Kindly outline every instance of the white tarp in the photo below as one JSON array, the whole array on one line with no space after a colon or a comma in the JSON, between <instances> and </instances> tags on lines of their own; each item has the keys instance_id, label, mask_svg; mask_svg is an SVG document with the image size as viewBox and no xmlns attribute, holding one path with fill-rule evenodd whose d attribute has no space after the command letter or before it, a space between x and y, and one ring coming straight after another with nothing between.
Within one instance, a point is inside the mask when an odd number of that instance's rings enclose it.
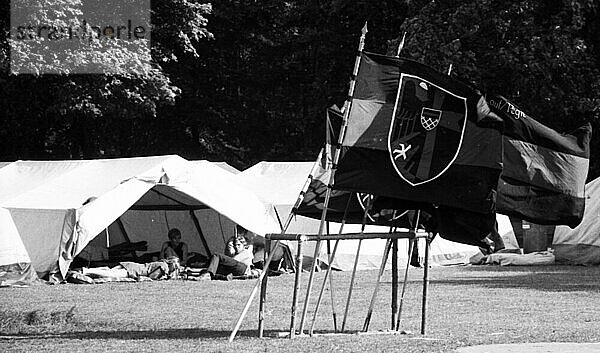
<instances>
[{"instance_id":1,"label":"white tarp","mask_svg":"<svg viewBox=\"0 0 600 353\"><path fill-rule=\"evenodd\" d=\"M553 241L553 245L556 262L580 265L596 265L600 264L600 177L586 184L585 188L587 197L584 214L582 221L576 228L572 229L567 226L556 226Z\"/></svg>"},{"instance_id":2,"label":"white tarp","mask_svg":"<svg viewBox=\"0 0 600 353\"><path fill-rule=\"evenodd\" d=\"M61 273L65 274L72 259L97 235L135 204L152 208L155 202L172 207L210 208L232 221L259 235L276 232L280 229L273 216L273 209L253 193L240 185L233 174L206 161L193 164L178 156L146 157L79 161L17 161L0 169L0 206L10 210L36 270L42 273L55 270L58 260ZM95 201L82 205L90 197L95 197Z\"/></svg>"}]
</instances>

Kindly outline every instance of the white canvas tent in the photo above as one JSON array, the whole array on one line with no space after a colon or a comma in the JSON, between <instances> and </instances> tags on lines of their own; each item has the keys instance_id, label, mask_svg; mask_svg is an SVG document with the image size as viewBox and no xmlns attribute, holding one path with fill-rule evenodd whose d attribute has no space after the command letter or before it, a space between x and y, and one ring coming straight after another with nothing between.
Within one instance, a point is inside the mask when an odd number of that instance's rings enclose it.
<instances>
[{"instance_id":1,"label":"white canvas tent","mask_svg":"<svg viewBox=\"0 0 600 353\"><path fill-rule=\"evenodd\" d=\"M238 174L243 184L267 201L273 204L282 223L286 220L315 162L270 162L262 161ZM480 252L478 247L452 242L437 236L431 244L430 253L430 263L434 265L449 265L469 263L469 259ZM383 256L386 240L382 239L362 240L361 251L357 268L363 270L379 268ZM335 258L332 267L343 270L351 270L354 265L356 250L359 240L344 240L339 243ZM286 232L294 234L314 234L319 228L319 220L309 218L296 215ZM513 232L508 217L498 215L500 233L509 247L517 247ZM406 264L408 257L408 240L400 240L399 245L399 262ZM311 264L311 259L307 257L314 255L314 242L308 242L305 252L306 259L305 264ZM390 229L380 226L367 226L366 233L387 233ZM344 233L355 233L360 231L360 225L344 225ZM324 245L318 259L324 263L328 263L327 249ZM337 234L339 230L339 224L330 222L329 229L330 234ZM420 249L419 254L424 256L424 249ZM289 247L295 248L295 244L290 242Z\"/></svg>"},{"instance_id":2,"label":"white canvas tent","mask_svg":"<svg viewBox=\"0 0 600 353\"><path fill-rule=\"evenodd\" d=\"M218 251L222 251L224 234L233 229L233 224L239 224L258 235L279 231L272 209L253 193L237 183L234 175L209 162L191 163L178 156L159 156L153 157L76 161L18 161L0 169L0 206L9 209L34 266L40 274L59 270L64 277L72 260L99 234L106 234L105 230L120 217L125 230L132 242L138 239L151 239L148 243L149 250L157 248L166 238L167 229L176 225L184 228L184 239L192 243L191 251L203 252L213 244L220 242ZM200 227L195 223L203 223L204 240L197 242L186 237ZM83 205L90 197L96 197L93 201ZM215 231L221 227L225 230L219 233Z\"/></svg>"},{"instance_id":3,"label":"white canvas tent","mask_svg":"<svg viewBox=\"0 0 600 353\"><path fill-rule=\"evenodd\" d=\"M209 162L233 174L237 174L241 172L240 171L226 162L222 161L218 162ZM205 160L192 160L191 163L202 165L202 164L208 162Z\"/></svg>"},{"instance_id":4,"label":"white canvas tent","mask_svg":"<svg viewBox=\"0 0 600 353\"><path fill-rule=\"evenodd\" d=\"M16 227L8 210L0 208L0 287L9 286L19 286L31 284L37 277L31 265L30 259Z\"/></svg>"},{"instance_id":5,"label":"white canvas tent","mask_svg":"<svg viewBox=\"0 0 600 353\"><path fill-rule=\"evenodd\" d=\"M576 228L572 229L567 226L556 226L553 239L553 245L556 262L579 265L600 265L600 177L586 184L585 190L587 195L585 209L582 221Z\"/></svg>"}]
</instances>

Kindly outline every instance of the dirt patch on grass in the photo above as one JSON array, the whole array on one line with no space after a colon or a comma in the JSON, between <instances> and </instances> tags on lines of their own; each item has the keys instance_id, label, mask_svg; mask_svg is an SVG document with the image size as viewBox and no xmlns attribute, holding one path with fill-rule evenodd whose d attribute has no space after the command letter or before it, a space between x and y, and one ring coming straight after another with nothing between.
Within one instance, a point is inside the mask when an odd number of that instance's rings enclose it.
<instances>
[{"instance_id":1,"label":"dirt patch on grass","mask_svg":"<svg viewBox=\"0 0 600 353\"><path fill-rule=\"evenodd\" d=\"M74 323L74 317L77 306L73 306L66 310L47 310L39 309L23 312L16 312L8 310L0 310L0 334L7 335L37 333L43 331L65 331L73 327Z\"/></svg>"}]
</instances>

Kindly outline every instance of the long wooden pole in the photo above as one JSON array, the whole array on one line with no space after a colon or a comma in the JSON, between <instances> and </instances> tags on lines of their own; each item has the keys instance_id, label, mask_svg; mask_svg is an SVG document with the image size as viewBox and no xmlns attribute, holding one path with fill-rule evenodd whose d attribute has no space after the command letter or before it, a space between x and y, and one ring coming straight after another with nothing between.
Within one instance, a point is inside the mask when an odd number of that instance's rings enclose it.
<instances>
[{"instance_id":1,"label":"long wooden pole","mask_svg":"<svg viewBox=\"0 0 600 353\"><path fill-rule=\"evenodd\" d=\"M314 327L316 319L326 284L328 278L331 279L332 273L332 264L335 258L340 239L336 239L333 251L328 258L328 268L324 279L322 285L317 302L316 303L313 318L311 324L309 328L309 335L313 336ZM345 227L347 214L351 200L351 197L349 197L345 207L344 213L342 219L338 233L338 236L342 236L344 227ZM334 329L337 333L337 315L335 309L335 303L333 293L333 284L330 280L330 288L332 303L332 307L334 323ZM330 239L326 240L329 244ZM329 234L329 227L328 229L328 236Z\"/></svg>"},{"instance_id":2,"label":"long wooden pole","mask_svg":"<svg viewBox=\"0 0 600 353\"><path fill-rule=\"evenodd\" d=\"M336 171L339 158L340 150L346 131L348 119L356 82L355 78L357 75L360 64L362 49L363 51L367 30L367 23L363 26L358 49L358 53L356 58L349 89L348 98L345 103L343 121L340 133L338 137L338 143L334 151L330 177L326 193L318 234L319 238L316 244L313 258L313 262L307 285L307 290L300 325L300 334L303 333L306 314L310 303L310 299L314 275L314 270L321 246L321 241L320 237L322 236L326 215Z\"/></svg>"},{"instance_id":3,"label":"long wooden pole","mask_svg":"<svg viewBox=\"0 0 600 353\"><path fill-rule=\"evenodd\" d=\"M237 334L242 322L245 317L260 285L262 291L267 289L262 287L262 282L268 271L262 271L257 280L235 325L227 341L232 342ZM312 169L306 181L298 198L283 227L281 234L285 234L294 216L297 209L301 204L304 198L305 193L309 186L316 167L316 164ZM271 251L263 266L268 269L275 252ZM275 240L273 247L277 247L281 240ZM259 317L259 328L262 323L263 318Z\"/></svg>"},{"instance_id":4,"label":"long wooden pole","mask_svg":"<svg viewBox=\"0 0 600 353\"><path fill-rule=\"evenodd\" d=\"M405 44L406 32L404 32L401 41L398 46L397 50L396 57L399 57L401 52L402 51Z\"/></svg>"},{"instance_id":5,"label":"long wooden pole","mask_svg":"<svg viewBox=\"0 0 600 353\"><path fill-rule=\"evenodd\" d=\"M324 291L328 278L330 278L332 272L332 268L331 264L334 258L338 248L339 240L336 240L333 250L328 259L329 261L329 265L325 275L321 289L319 293L319 296L316 303L312 321L309 329L309 335L313 335L316 319ZM335 308L333 308L334 328L335 331L337 331L337 328ZM332 300L332 306L334 303ZM332 286L330 289L333 290Z\"/></svg>"},{"instance_id":6,"label":"long wooden pole","mask_svg":"<svg viewBox=\"0 0 600 353\"><path fill-rule=\"evenodd\" d=\"M334 332L337 332L337 315L335 303L335 293L333 280L332 265L333 260L331 260L335 258L335 252L332 252L330 242L328 239L327 244L329 261L328 266L328 271L330 272L329 277L329 283L330 293L332 312L332 318L333 322ZM336 251L339 244L339 240L336 240L334 247ZM311 327L311 335L314 327Z\"/></svg>"},{"instance_id":7,"label":"long wooden pole","mask_svg":"<svg viewBox=\"0 0 600 353\"><path fill-rule=\"evenodd\" d=\"M407 283L408 277L408 272L415 247L417 246L417 240L416 235L419 228L420 219L421 211L417 210L413 218L412 223L413 223L412 227L413 237L409 239L409 251L406 268L405 269L404 278L398 310L396 317L397 317L396 322L395 329L399 330L402 313L402 309L405 295L405 291Z\"/></svg>"},{"instance_id":8,"label":"long wooden pole","mask_svg":"<svg viewBox=\"0 0 600 353\"><path fill-rule=\"evenodd\" d=\"M408 271L409 269L414 247L416 246L416 239L409 239L409 246L408 257L405 270L404 277L399 304L396 322L395 325L395 330L399 330L401 321L403 304L405 295L405 291L408 277Z\"/></svg>"},{"instance_id":9,"label":"long wooden pole","mask_svg":"<svg viewBox=\"0 0 600 353\"><path fill-rule=\"evenodd\" d=\"M259 338L263 338L264 330L264 318L266 299L266 290L267 286L268 274L266 277L265 275L261 284L261 288L259 306L259 325L258 329L259 333ZM269 254L271 251L271 243L270 239L265 239L265 246L263 256L263 271L267 271L270 269L264 266L264 262L269 258Z\"/></svg>"},{"instance_id":10,"label":"long wooden pole","mask_svg":"<svg viewBox=\"0 0 600 353\"><path fill-rule=\"evenodd\" d=\"M375 303L378 291L383 275L392 243L392 239L387 239L383 254L382 259L377 279L370 303L365 320L363 327L363 332L367 332L369 326ZM392 230L390 227L390 233Z\"/></svg>"},{"instance_id":11,"label":"long wooden pole","mask_svg":"<svg viewBox=\"0 0 600 353\"><path fill-rule=\"evenodd\" d=\"M392 239L392 275L391 310L391 330L394 330L396 321L398 306L398 239Z\"/></svg>"},{"instance_id":12,"label":"long wooden pole","mask_svg":"<svg viewBox=\"0 0 600 353\"><path fill-rule=\"evenodd\" d=\"M428 233L425 244L425 258L423 284L422 309L421 335L425 335L426 329L427 300L427 296L429 281L429 261L430 243L433 236L431 233Z\"/></svg>"},{"instance_id":13,"label":"long wooden pole","mask_svg":"<svg viewBox=\"0 0 600 353\"><path fill-rule=\"evenodd\" d=\"M301 237L298 241L297 250L296 267L295 280L293 294L291 314L290 331L290 338L294 338L295 334L296 320L296 313L298 301L298 293L301 280L301 274L303 270L303 256L304 258L303 249L303 245L304 241Z\"/></svg>"},{"instance_id":14,"label":"long wooden pole","mask_svg":"<svg viewBox=\"0 0 600 353\"><path fill-rule=\"evenodd\" d=\"M262 271L254 286L250 295L234 328L228 340L230 342L232 342L236 335L240 327L242 322L248 311L252 301L262 283L263 278L267 273L267 271ZM276 252L271 252L269 256L265 262L264 266L268 268L269 265L272 260L273 256ZM278 239L274 244L275 247L279 243Z\"/></svg>"},{"instance_id":15,"label":"long wooden pole","mask_svg":"<svg viewBox=\"0 0 600 353\"><path fill-rule=\"evenodd\" d=\"M342 324L341 331L344 332L349 310L352 295L358 263L359 258L363 239L360 237L357 249L354 264L350 281L350 284ZM373 200L371 195L366 203L361 226L361 235L363 235L366 224L367 219Z\"/></svg>"},{"instance_id":16,"label":"long wooden pole","mask_svg":"<svg viewBox=\"0 0 600 353\"><path fill-rule=\"evenodd\" d=\"M337 314L335 302L335 289L333 283L333 275L332 270L333 272L332 264L333 260L330 260L329 265L328 271L330 272L330 282L329 286L330 290L330 295L332 311L332 316L333 322L334 332L338 332L337 318ZM334 249L331 254L330 259L334 259L335 257L340 240L336 240L334 245ZM311 326L311 333L313 329Z\"/></svg>"}]
</instances>

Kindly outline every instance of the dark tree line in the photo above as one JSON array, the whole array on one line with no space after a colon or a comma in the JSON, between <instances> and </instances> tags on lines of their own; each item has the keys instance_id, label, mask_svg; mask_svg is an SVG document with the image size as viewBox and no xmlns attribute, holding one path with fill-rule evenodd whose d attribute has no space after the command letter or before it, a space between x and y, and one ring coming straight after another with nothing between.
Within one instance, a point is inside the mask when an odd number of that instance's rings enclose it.
<instances>
[{"instance_id":1,"label":"dark tree line","mask_svg":"<svg viewBox=\"0 0 600 353\"><path fill-rule=\"evenodd\" d=\"M453 64L453 74L486 92L502 94L541 122L560 131L569 131L589 120L597 130L600 108L600 0L556 1L429 1L308 0L274 1L225 0L198 8L192 0L153 1L153 31L152 54L157 70L143 75L9 75L9 4L3 1L0 22L6 30L0 34L0 98L0 159L74 159L175 153L190 159L225 160L242 169L260 160L313 160L324 141L325 129L324 119L325 109L333 104L341 105L345 99L361 27L368 20L367 51L394 54L402 34L408 33L402 55L428 64L442 72ZM590 178L600 176L600 161L594 152L600 150L600 138L594 134Z\"/></svg>"}]
</instances>

